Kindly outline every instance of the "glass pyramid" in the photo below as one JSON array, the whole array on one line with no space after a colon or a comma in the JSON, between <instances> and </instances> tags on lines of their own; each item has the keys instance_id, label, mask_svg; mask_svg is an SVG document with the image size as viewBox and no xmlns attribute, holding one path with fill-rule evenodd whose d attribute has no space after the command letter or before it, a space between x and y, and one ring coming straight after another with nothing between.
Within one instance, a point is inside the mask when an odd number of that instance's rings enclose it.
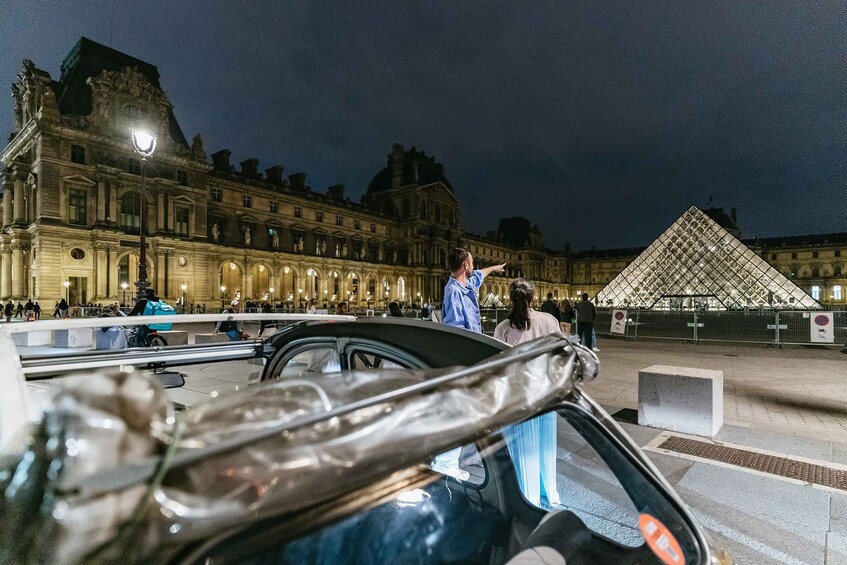
<instances>
[{"instance_id":1,"label":"glass pyramid","mask_svg":"<svg viewBox=\"0 0 847 565\"><path fill-rule=\"evenodd\" d=\"M620 273L598 293L598 307L661 309L740 309L746 307L770 306L782 308L819 309L819 303L698 208L692 206Z\"/></svg>"},{"instance_id":2,"label":"glass pyramid","mask_svg":"<svg viewBox=\"0 0 847 565\"><path fill-rule=\"evenodd\" d=\"M489 293L484 300L480 302L480 308L506 308L506 304L497 296L493 293Z\"/></svg>"}]
</instances>

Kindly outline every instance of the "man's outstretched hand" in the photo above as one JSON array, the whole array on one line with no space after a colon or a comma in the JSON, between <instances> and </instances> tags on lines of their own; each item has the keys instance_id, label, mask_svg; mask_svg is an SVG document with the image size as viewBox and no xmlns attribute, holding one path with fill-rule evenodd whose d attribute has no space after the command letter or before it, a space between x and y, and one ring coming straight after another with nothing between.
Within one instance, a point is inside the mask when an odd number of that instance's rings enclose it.
<instances>
[{"instance_id":1,"label":"man's outstretched hand","mask_svg":"<svg viewBox=\"0 0 847 565\"><path fill-rule=\"evenodd\" d=\"M504 268L507 263L502 263L504 264L494 265L481 269L483 276L487 276L492 273L497 272L504 272Z\"/></svg>"}]
</instances>

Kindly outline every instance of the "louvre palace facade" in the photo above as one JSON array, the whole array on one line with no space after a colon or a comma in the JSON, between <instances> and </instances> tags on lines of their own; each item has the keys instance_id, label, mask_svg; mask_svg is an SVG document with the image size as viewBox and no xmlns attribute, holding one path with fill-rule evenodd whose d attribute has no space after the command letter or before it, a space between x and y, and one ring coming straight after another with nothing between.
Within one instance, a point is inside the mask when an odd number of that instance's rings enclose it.
<instances>
[{"instance_id":1,"label":"louvre palace facade","mask_svg":"<svg viewBox=\"0 0 847 565\"><path fill-rule=\"evenodd\" d=\"M160 296L169 300L212 306L236 297L298 305L311 298L328 305L345 300L356 306L382 306L390 299L411 305L440 300L447 277L446 259L449 249L460 244L473 252L477 266L508 262L507 273L488 277L481 291L482 296L506 297L510 278L521 275L535 280L539 296L573 297L585 291L594 297L644 249L574 252L545 249L539 230L523 217L501 219L496 230L482 235L462 231L460 201L441 164L423 152L394 145L359 203L346 196L343 184L313 191L302 171L286 175L279 164L260 170L258 159L248 158L234 166L228 148L208 154L198 133L189 143L178 123L155 66L82 37L63 61L58 81L26 59L13 87L14 129L2 154L2 231L0 241L0 299L32 299L48 304L66 295L73 301L106 303L131 300L138 269L141 205L146 207L148 278ZM844 304L847 233L743 241L749 247L821 303ZM146 166L146 203L140 197L141 165L131 143L130 130L141 125L158 134L158 147ZM715 209L705 212L730 230L737 229L734 217Z\"/></svg>"}]
</instances>

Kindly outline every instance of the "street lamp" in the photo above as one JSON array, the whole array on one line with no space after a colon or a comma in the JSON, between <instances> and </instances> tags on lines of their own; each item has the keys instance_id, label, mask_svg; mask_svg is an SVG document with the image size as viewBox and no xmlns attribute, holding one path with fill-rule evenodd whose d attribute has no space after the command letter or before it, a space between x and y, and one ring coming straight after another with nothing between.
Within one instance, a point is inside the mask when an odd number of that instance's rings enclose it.
<instances>
[{"instance_id":1,"label":"street lamp","mask_svg":"<svg viewBox=\"0 0 847 565\"><path fill-rule=\"evenodd\" d=\"M63 285L65 288L66 296L66 300L68 303L70 302L69 297L69 288L70 284L69 280L64 280Z\"/></svg>"},{"instance_id":2,"label":"street lamp","mask_svg":"<svg viewBox=\"0 0 847 565\"><path fill-rule=\"evenodd\" d=\"M121 287L123 290L123 297L122 301L124 306L126 305L126 291L128 287L128 283L124 282L122 284L121 282Z\"/></svg>"},{"instance_id":3,"label":"street lamp","mask_svg":"<svg viewBox=\"0 0 847 565\"><path fill-rule=\"evenodd\" d=\"M269 288L270 296L270 301L272 306L273 306L274 300L274 288L272 287Z\"/></svg>"},{"instance_id":4,"label":"street lamp","mask_svg":"<svg viewBox=\"0 0 847 565\"><path fill-rule=\"evenodd\" d=\"M222 285L220 286L221 298L221 305L222 311L224 308L224 293L226 289L226 287Z\"/></svg>"},{"instance_id":5,"label":"street lamp","mask_svg":"<svg viewBox=\"0 0 847 565\"><path fill-rule=\"evenodd\" d=\"M145 183L147 158L151 157L156 147L157 136L144 130L132 130L132 141L135 152L141 157L141 188L140 231L140 251L138 280L135 284L137 288L137 297L140 299L146 296L145 290L151 285L147 279L146 244L145 232L146 230L146 200Z\"/></svg>"},{"instance_id":6,"label":"street lamp","mask_svg":"<svg viewBox=\"0 0 847 565\"><path fill-rule=\"evenodd\" d=\"M182 302L183 310L185 313L186 309L186 294L187 286L184 282L181 286L182 294Z\"/></svg>"}]
</instances>

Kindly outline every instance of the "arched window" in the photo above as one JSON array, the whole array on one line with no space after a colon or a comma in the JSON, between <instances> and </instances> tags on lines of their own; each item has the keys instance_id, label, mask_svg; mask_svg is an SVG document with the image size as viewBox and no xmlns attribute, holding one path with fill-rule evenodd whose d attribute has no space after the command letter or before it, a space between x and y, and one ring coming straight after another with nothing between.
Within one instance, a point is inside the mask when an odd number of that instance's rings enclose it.
<instances>
[{"instance_id":1,"label":"arched window","mask_svg":"<svg viewBox=\"0 0 847 565\"><path fill-rule=\"evenodd\" d=\"M120 209L120 226L126 230L138 230L140 227L140 219L141 203L139 194L134 192L128 192L121 198Z\"/></svg>"},{"instance_id":2,"label":"arched window","mask_svg":"<svg viewBox=\"0 0 847 565\"><path fill-rule=\"evenodd\" d=\"M435 221L437 223L441 223L441 209L439 205L436 205L434 209Z\"/></svg>"},{"instance_id":3,"label":"arched window","mask_svg":"<svg viewBox=\"0 0 847 565\"><path fill-rule=\"evenodd\" d=\"M820 300L821 294L821 287L817 285L815 285L811 287L811 294L812 298L816 300Z\"/></svg>"},{"instance_id":4,"label":"arched window","mask_svg":"<svg viewBox=\"0 0 847 565\"><path fill-rule=\"evenodd\" d=\"M422 218L426 218L428 217L427 210L427 206L425 201L421 200L419 204L419 216Z\"/></svg>"},{"instance_id":5,"label":"arched window","mask_svg":"<svg viewBox=\"0 0 847 565\"><path fill-rule=\"evenodd\" d=\"M405 218L409 215L410 211L410 203L408 198L405 198L402 202L402 214Z\"/></svg>"},{"instance_id":6,"label":"arched window","mask_svg":"<svg viewBox=\"0 0 847 565\"><path fill-rule=\"evenodd\" d=\"M833 300L842 300L842 286L840 285L834 285L832 289L832 293Z\"/></svg>"}]
</instances>

